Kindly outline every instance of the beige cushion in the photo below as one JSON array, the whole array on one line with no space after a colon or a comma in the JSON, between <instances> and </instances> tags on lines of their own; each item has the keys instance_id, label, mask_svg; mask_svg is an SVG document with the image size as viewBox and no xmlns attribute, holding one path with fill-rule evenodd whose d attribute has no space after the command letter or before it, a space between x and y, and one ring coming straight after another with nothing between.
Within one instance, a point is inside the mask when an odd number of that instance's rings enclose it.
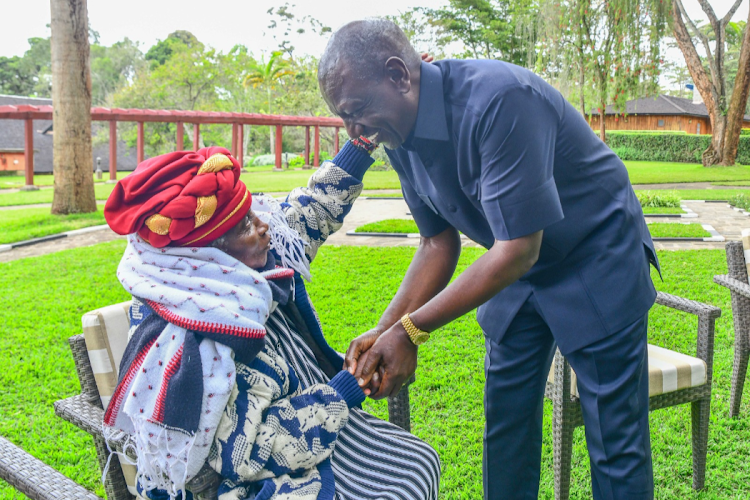
<instances>
[{"instance_id":1,"label":"beige cushion","mask_svg":"<svg viewBox=\"0 0 750 500\"><path fill-rule=\"evenodd\" d=\"M741 237L743 246L745 260L749 277L750 275L750 229L742 229L741 233Z\"/></svg>"},{"instance_id":2,"label":"beige cushion","mask_svg":"<svg viewBox=\"0 0 750 500\"><path fill-rule=\"evenodd\" d=\"M128 301L98 309L84 314L82 318L83 331L89 358L103 406L106 408L117 385L119 368L128 340L129 325L128 310L132 302ZM128 488L131 494L136 495L135 482L136 469L134 465L130 465L121 460L121 465Z\"/></svg>"},{"instance_id":3,"label":"beige cushion","mask_svg":"<svg viewBox=\"0 0 750 500\"><path fill-rule=\"evenodd\" d=\"M649 397L654 396L692 387L703 385L707 382L706 365L703 360L649 344L648 349L649 377ZM579 398L576 375L572 371L571 382L571 394ZM554 363L548 375L548 382L554 383Z\"/></svg>"}]
</instances>

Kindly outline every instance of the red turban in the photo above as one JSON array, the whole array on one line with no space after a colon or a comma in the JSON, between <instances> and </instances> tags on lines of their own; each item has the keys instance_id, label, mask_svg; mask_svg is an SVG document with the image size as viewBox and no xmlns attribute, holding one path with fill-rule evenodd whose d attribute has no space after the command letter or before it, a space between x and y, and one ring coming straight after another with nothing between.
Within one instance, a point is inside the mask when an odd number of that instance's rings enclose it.
<instances>
[{"instance_id":1,"label":"red turban","mask_svg":"<svg viewBox=\"0 0 750 500\"><path fill-rule=\"evenodd\" d=\"M104 214L110 228L119 234L137 233L154 247L175 246L205 246L220 237L237 224L249 211L252 199L251 194L240 179L240 165L225 148L211 147L194 152L175 152L151 158L139 164L134 172L118 182L105 205Z\"/></svg>"}]
</instances>

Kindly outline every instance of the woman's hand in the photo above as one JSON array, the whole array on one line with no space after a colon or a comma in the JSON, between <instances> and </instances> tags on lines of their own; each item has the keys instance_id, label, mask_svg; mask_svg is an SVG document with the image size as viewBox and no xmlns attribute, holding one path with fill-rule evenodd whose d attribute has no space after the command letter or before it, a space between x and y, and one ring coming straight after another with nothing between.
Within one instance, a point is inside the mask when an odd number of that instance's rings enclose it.
<instances>
[{"instance_id":1,"label":"woman's hand","mask_svg":"<svg viewBox=\"0 0 750 500\"><path fill-rule=\"evenodd\" d=\"M433 62L434 58L428 53L422 53L421 56L422 61L429 63Z\"/></svg>"},{"instance_id":2,"label":"woman's hand","mask_svg":"<svg viewBox=\"0 0 750 500\"><path fill-rule=\"evenodd\" d=\"M350 344L345 355L344 367L343 368L347 370L353 375L356 373L357 368L360 357L371 348L382 332L379 328L373 328L354 339Z\"/></svg>"}]
</instances>

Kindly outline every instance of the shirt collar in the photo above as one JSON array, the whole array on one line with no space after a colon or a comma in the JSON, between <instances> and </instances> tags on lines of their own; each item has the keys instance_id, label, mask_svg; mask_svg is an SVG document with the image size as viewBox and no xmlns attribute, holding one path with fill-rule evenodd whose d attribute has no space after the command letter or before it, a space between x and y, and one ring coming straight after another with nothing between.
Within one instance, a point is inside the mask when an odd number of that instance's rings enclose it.
<instances>
[{"instance_id":1,"label":"shirt collar","mask_svg":"<svg viewBox=\"0 0 750 500\"><path fill-rule=\"evenodd\" d=\"M442 71L437 65L421 62L420 91L418 106L418 113L414 129L406 143L412 143L412 139L420 139L446 141L450 140L447 124L443 90Z\"/></svg>"}]
</instances>

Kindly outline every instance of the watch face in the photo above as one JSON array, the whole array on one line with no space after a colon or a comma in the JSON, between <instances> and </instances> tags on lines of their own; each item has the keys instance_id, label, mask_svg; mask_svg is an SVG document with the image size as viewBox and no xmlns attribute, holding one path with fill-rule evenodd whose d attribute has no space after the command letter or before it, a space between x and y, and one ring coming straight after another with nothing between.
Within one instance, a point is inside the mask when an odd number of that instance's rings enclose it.
<instances>
[{"instance_id":1,"label":"watch face","mask_svg":"<svg viewBox=\"0 0 750 500\"><path fill-rule=\"evenodd\" d=\"M414 344L416 345L420 345L426 342L430 337L429 333L423 332L419 334L417 334L414 338Z\"/></svg>"}]
</instances>

